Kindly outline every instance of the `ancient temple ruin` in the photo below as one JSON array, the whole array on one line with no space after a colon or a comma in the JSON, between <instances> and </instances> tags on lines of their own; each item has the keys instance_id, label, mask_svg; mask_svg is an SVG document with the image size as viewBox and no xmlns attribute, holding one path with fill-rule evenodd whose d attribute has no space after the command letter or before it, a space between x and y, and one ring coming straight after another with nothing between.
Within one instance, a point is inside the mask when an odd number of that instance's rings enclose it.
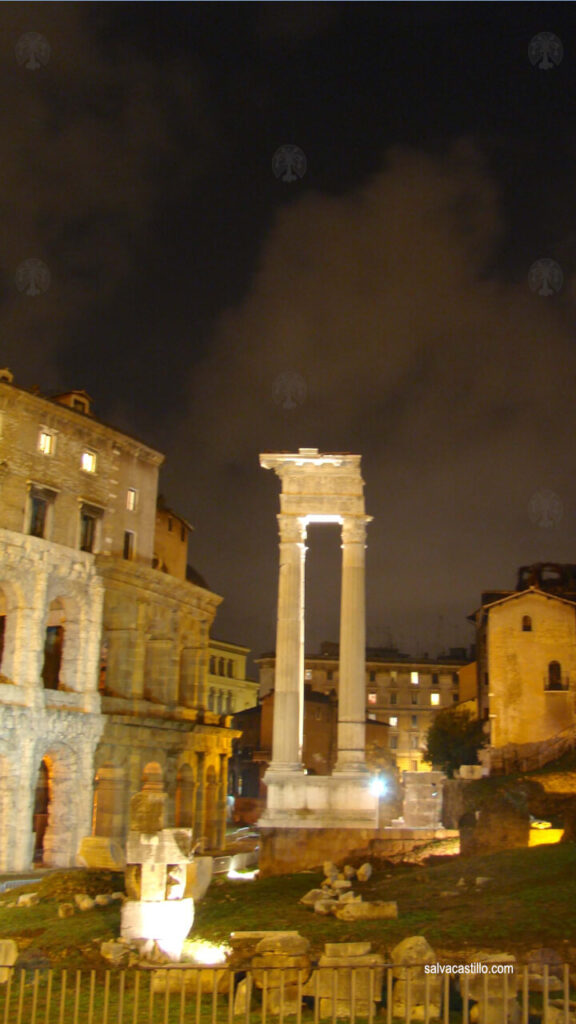
<instances>
[{"instance_id":1,"label":"ancient temple ruin","mask_svg":"<svg viewBox=\"0 0 576 1024\"><path fill-rule=\"evenodd\" d=\"M265 838L271 838L271 831L299 829L328 831L326 839L331 843L342 830L374 829L377 825L378 800L371 791L365 761L365 555L366 525L372 517L366 516L359 454L320 454L317 449L301 449L296 453L261 454L260 465L276 472L281 482L279 525L280 549L274 716L272 759L266 774L267 807L259 823ZM342 530L342 563L340 637L340 675L336 766L331 776L310 776L305 773L301 760L304 687L304 629L305 611L304 588L307 526L313 523L339 523Z\"/></svg>"}]
</instances>

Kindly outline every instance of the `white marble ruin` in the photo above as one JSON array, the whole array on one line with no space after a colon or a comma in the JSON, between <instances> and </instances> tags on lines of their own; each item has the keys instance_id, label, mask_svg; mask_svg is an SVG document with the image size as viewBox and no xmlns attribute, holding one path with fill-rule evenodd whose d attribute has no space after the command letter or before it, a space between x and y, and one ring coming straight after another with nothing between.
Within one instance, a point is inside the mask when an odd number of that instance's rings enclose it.
<instances>
[{"instance_id":1,"label":"white marble ruin","mask_svg":"<svg viewBox=\"0 0 576 1024\"><path fill-rule=\"evenodd\" d=\"M279 525L280 555L272 760L266 773L267 805L259 825L268 828L377 828L378 819L378 798L370 790L365 758L365 553L366 525L372 518L366 515L359 454L320 454L317 449L302 448L296 453L260 454L260 465L276 472L281 482ZM342 531L342 560L337 758L333 776L307 776L302 763L304 679L304 586L307 525L314 523L339 523Z\"/></svg>"},{"instance_id":2,"label":"white marble ruin","mask_svg":"<svg viewBox=\"0 0 576 1024\"><path fill-rule=\"evenodd\" d=\"M179 960L184 942L192 926L194 918L194 900L188 894L188 868L193 859L192 846L192 829L164 828L164 809L166 797L159 777L147 779L141 792L131 799L131 827L127 841L126 862L126 886L129 898L123 905L121 913L121 935L123 939L153 941L170 959Z\"/></svg>"}]
</instances>

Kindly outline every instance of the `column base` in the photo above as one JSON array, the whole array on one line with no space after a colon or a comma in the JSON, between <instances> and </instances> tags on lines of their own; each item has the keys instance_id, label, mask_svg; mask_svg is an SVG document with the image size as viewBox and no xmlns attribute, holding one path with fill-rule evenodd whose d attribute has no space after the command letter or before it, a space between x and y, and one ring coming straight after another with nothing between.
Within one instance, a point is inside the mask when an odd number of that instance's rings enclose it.
<instances>
[{"instance_id":1,"label":"column base","mask_svg":"<svg viewBox=\"0 0 576 1024\"><path fill-rule=\"evenodd\" d=\"M303 764L300 762L286 762L274 761L269 764L266 770L265 776L271 773L277 774L296 773L305 774L305 770Z\"/></svg>"},{"instance_id":2,"label":"column base","mask_svg":"<svg viewBox=\"0 0 576 1024\"><path fill-rule=\"evenodd\" d=\"M358 761L349 761L337 762L333 769L332 775L366 775L370 773L364 760L360 760Z\"/></svg>"}]
</instances>

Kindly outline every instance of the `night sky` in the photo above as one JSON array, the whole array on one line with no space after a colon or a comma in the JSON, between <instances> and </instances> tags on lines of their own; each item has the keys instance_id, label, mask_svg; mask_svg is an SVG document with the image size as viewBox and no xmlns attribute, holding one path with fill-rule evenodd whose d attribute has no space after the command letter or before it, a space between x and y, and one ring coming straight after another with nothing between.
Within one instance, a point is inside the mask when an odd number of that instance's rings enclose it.
<instances>
[{"instance_id":1,"label":"night sky","mask_svg":"<svg viewBox=\"0 0 576 1024\"><path fill-rule=\"evenodd\" d=\"M157 446L168 455L160 486L168 502L194 524L189 560L224 600L213 632L262 653L275 645L278 481L258 465L259 452L307 447L362 454L369 525L367 559L367 638L370 645L394 643L417 655L473 640L467 620L483 589L512 587L518 565L543 560L576 561L575 385L576 381L576 12L570 3L326 3L5 3L0 6L1 363L13 369L16 384L48 392L84 387L94 398L96 416ZM338 636L339 529L310 529L306 649Z\"/></svg>"}]
</instances>

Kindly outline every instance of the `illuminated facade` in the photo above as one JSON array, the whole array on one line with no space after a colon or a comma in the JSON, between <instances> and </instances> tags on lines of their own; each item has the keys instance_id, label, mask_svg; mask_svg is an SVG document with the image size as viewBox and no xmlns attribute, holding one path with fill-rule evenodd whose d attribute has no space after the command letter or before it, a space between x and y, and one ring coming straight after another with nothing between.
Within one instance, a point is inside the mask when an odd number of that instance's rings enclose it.
<instances>
[{"instance_id":1,"label":"illuminated facade","mask_svg":"<svg viewBox=\"0 0 576 1024\"><path fill-rule=\"evenodd\" d=\"M543 590L520 579L517 591L485 593L481 608L472 616L477 628L477 686L479 714L486 722L490 741L487 756L491 770L496 771L536 767L552 760L574 745L576 738L576 602L561 595L566 592L574 596L573 583L567 592L558 578L550 576L551 590ZM534 581L546 587L545 577Z\"/></svg>"},{"instance_id":2,"label":"illuminated facade","mask_svg":"<svg viewBox=\"0 0 576 1024\"><path fill-rule=\"evenodd\" d=\"M180 531L177 550L157 530L157 489L163 454L93 418L89 395L78 390L50 398L16 388L9 371L0 371L0 815L0 870L24 870L34 861L59 867L73 864L81 838L92 833L122 840L127 829L129 798L139 787L147 763L159 763L168 795L168 819L189 827L211 848L220 845L224 833L228 762L233 735L229 717L207 709L206 683L209 635L220 599L203 585L186 580L186 554ZM163 552L162 569L154 567Z\"/></svg>"},{"instance_id":3,"label":"illuminated facade","mask_svg":"<svg viewBox=\"0 0 576 1024\"><path fill-rule=\"evenodd\" d=\"M414 660L396 650L367 648L364 673L366 721L384 723L389 726L388 749L399 770L428 771L431 766L423 761L427 732L437 711L442 708L451 707L461 699L459 684L459 672L466 663L466 651L454 648L445 658ZM320 693L338 692L339 684L338 644L324 643L319 654L307 655L304 662L305 685ZM261 696L269 692L274 688L275 659L274 655L265 655L258 659Z\"/></svg>"}]
</instances>

